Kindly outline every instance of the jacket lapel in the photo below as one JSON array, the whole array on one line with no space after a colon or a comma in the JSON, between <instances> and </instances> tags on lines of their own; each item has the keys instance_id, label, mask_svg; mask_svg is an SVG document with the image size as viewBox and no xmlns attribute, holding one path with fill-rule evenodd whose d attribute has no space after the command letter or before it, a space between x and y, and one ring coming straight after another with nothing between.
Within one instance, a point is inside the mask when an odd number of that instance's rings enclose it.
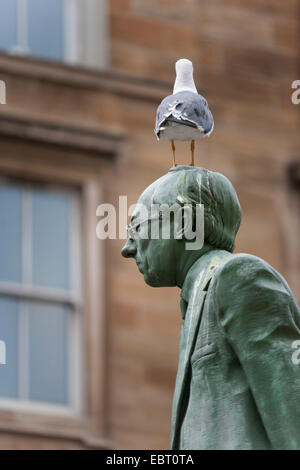
<instances>
[{"instance_id":1,"label":"jacket lapel","mask_svg":"<svg viewBox=\"0 0 300 470\"><path fill-rule=\"evenodd\" d=\"M210 258L197 276L192 288L187 310L181 332L180 339L180 355L173 401L172 414L171 441L171 449L178 449L178 439L182 417L182 413L185 411L184 406L184 401L185 395L188 391L188 386L190 366L190 358L193 351L206 295L205 289L213 275L214 268L224 260L224 256L219 256L215 254Z\"/></svg>"},{"instance_id":2,"label":"jacket lapel","mask_svg":"<svg viewBox=\"0 0 300 470\"><path fill-rule=\"evenodd\" d=\"M175 389L173 401L172 414L171 446L171 448L174 448L175 442L175 436L177 435L178 427L181 421L182 402L188 376L189 360L194 344L196 330L197 331L201 315L203 305L206 294L203 290L199 290L195 295L192 303L190 302L186 313L186 317L181 331L180 340L180 359L177 373Z\"/></svg>"}]
</instances>

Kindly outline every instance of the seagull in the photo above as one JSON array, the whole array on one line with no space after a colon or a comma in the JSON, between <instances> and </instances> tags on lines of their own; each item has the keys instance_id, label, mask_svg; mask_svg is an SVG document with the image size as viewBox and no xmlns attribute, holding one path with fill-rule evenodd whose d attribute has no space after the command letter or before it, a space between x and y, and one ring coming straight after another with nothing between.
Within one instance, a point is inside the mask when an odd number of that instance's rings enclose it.
<instances>
[{"instance_id":1,"label":"seagull","mask_svg":"<svg viewBox=\"0 0 300 470\"><path fill-rule=\"evenodd\" d=\"M190 165L194 167L194 158L195 140L208 136L212 133L214 126L214 122L212 114L208 107L206 99L197 92L193 77L193 65L191 61L187 59L181 59L176 62L175 68L176 72L176 78L173 90L173 94L165 97L157 108L155 128L154 131L158 140L166 140L171 141L171 146L173 154L174 166L176 166L175 157L175 140L182 141L191 141L191 152L192 160Z\"/></svg>"}]
</instances>

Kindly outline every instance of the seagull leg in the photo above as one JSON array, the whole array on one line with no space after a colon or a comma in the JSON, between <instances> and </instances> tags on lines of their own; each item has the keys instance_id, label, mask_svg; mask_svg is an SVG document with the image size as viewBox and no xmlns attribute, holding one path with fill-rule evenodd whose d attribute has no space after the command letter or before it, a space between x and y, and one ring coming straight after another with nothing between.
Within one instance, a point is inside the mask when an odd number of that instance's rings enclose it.
<instances>
[{"instance_id":1,"label":"seagull leg","mask_svg":"<svg viewBox=\"0 0 300 470\"><path fill-rule=\"evenodd\" d=\"M192 140L191 143L191 147L192 161L190 165L191 166L195 166L194 163L194 154L195 144L195 140Z\"/></svg>"},{"instance_id":2,"label":"seagull leg","mask_svg":"<svg viewBox=\"0 0 300 470\"><path fill-rule=\"evenodd\" d=\"M171 140L171 144L173 155L174 166L176 167L177 165L175 161L175 147L174 140Z\"/></svg>"}]
</instances>

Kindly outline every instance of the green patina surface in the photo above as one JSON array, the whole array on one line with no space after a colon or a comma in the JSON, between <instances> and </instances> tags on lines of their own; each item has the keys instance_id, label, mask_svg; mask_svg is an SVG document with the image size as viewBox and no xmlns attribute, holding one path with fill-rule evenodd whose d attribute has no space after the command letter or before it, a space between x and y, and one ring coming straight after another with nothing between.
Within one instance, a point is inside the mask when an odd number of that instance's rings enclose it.
<instances>
[{"instance_id":1,"label":"green patina surface","mask_svg":"<svg viewBox=\"0 0 300 470\"><path fill-rule=\"evenodd\" d=\"M264 260L248 254L233 254L234 242L241 220L241 209L234 188L224 176L201 168L180 166L173 169L146 189L139 200L150 209L151 202L174 204L179 194L187 203L204 204L205 218L205 243L199 251L188 251L185 247L185 240L142 240L138 235L133 239L129 238L121 253L125 256L134 258L146 282L153 287L176 286L181 288L182 327L180 341L179 362L172 411L171 448L176 449L300 449L300 364L293 360L295 353L295 342L300 340L300 311L294 296L284 278Z\"/></svg>"}]
</instances>

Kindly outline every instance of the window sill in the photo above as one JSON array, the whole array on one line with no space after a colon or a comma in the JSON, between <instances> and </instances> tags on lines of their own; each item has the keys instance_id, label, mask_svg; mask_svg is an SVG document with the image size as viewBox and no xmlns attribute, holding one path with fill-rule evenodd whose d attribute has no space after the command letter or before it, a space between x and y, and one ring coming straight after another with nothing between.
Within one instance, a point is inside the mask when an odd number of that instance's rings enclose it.
<instances>
[{"instance_id":1,"label":"window sill","mask_svg":"<svg viewBox=\"0 0 300 470\"><path fill-rule=\"evenodd\" d=\"M101 450L114 448L113 443L98 434L94 429L94 427L88 418L84 416L65 416L53 414L40 414L36 412L26 411L19 411L19 409L11 410L0 408L0 433L9 433L13 434L47 438L72 442L80 446L84 449L97 449Z\"/></svg>"}]
</instances>

